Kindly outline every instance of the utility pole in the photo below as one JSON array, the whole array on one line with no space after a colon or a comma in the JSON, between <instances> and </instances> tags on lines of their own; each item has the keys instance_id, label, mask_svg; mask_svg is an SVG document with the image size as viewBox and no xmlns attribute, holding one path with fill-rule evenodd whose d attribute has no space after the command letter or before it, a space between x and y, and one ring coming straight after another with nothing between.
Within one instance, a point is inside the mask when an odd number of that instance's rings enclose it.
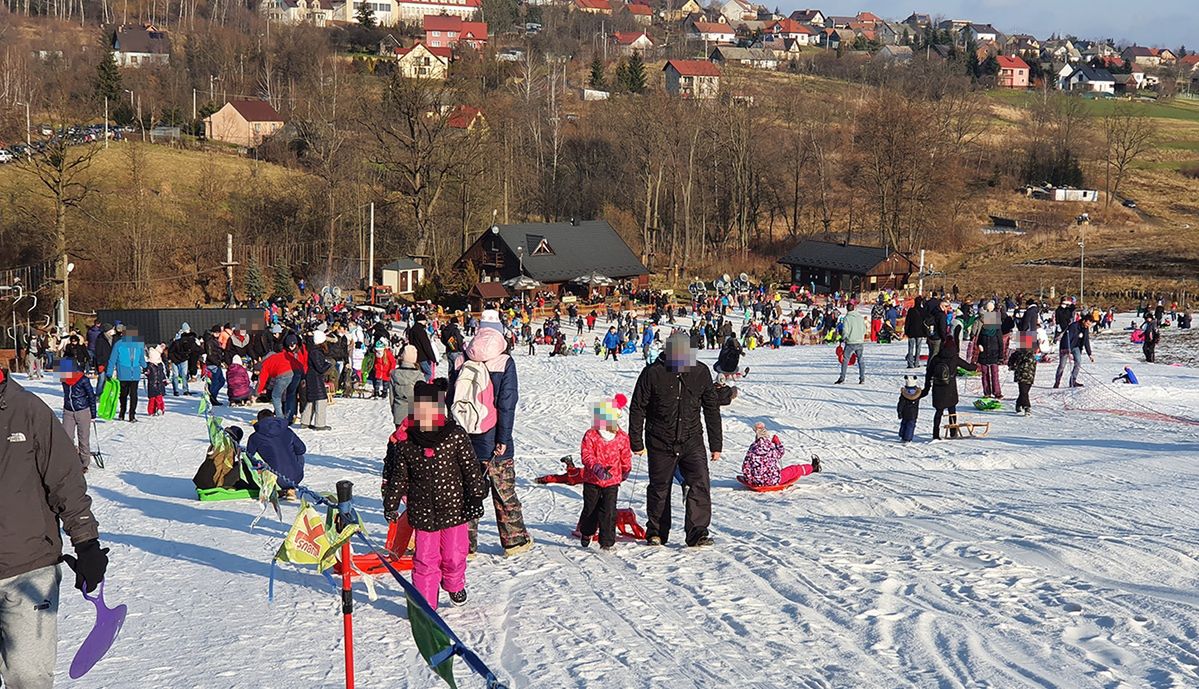
<instances>
[{"instance_id":1,"label":"utility pole","mask_svg":"<svg viewBox=\"0 0 1199 689\"><path fill-rule=\"evenodd\" d=\"M918 285L918 294L922 296L924 292L923 288L925 259L925 250L921 249L920 252L920 261Z\"/></svg>"},{"instance_id":2,"label":"utility pole","mask_svg":"<svg viewBox=\"0 0 1199 689\"><path fill-rule=\"evenodd\" d=\"M226 268L227 288L227 305L233 305L235 298L233 283L233 272L234 266L238 265L233 259L233 239L231 233L226 233L226 260L222 265Z\"/></svg>"},{"instance_id":3,"label":"utility pole","mask_svg":"<svg viewBox=\"0 0 1199 689\"><path fill-rule=\"evenodd\" d=\"M31 148L31 125L30 108L30 104L27 100L25 103L26 115L26 131L27 147Z\"/></svg>"},{"instance_id":4,"label":"utility pole","mask_svg":"<svg viewBox=\"0 0 1199 689\"><path fill-rule=\"evenodd\" d=\"M106 150L109 145L109 106L107 94L104 98L104 146Z\"/></svg>"},{"instance_id":5,"label":"utility pole","mask_svg":"<svg viewBox=\"0 0 1199 689\"><path fill-rule=\"evenodd\" d=\"M193 104L192 115L193 127L197 117L197 89L193 86Z\"/></svg>"},{"instance_id":6,"label":"utility pole","mask_svg":"<svg viewBox=\"0 0 1199 689\"><path fill-rule=\"evenodd\" d=\"M373 298L374 276L374 248L375 230L374 211L375 209L374 202L370 202L369 207L369 228L368 261L368 282L367 286L368 292Z\"/></svg>"},{"instance_id":7,"label":"utility pole","mask_svg":"<svg viewBox=\"0 0 1199 689\"><path fill-rule=\"evenodd\" d=\"M1078 302L1080 309L1084 304L1084 287L1085 265L1085 225L1080 225L1080 239L1079 243L1080 249L1080 256L1079 297Z\"/></svg>"},{"instance_id":8,"label":"utility pole","mask_svg":"<svg viewBox=\"0 0 1199 689\"><path fill-rule=\"evenodd\" d=\"M69 276L76 266L69 261L69 255L64 254L62 259L65 265L63 272L63 290L62 313L59 324L60 331L65 333L69 331L70 317L70 310L69 306L70 294Z\"/></svg>"}]
</instances>

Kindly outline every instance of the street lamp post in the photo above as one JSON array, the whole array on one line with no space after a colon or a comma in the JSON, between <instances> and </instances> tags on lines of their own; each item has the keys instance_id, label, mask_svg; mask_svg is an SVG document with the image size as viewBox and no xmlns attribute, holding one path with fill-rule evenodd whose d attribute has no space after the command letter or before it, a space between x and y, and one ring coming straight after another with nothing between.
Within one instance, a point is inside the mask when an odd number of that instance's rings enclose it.
<instances>
[{"instance_id":1,"label":"street lamp post","mask_svg":"<svg viewBox=\"0 0 1199 689\"><path fill-rule=\"evenodd\" d=\"M105 94L104 101L104 146L106 150L109 145L109 103L108 96Z\"/></svg>"},{"instance_id":2,"label":"street lamp post","mask_svg":"<svg viewBox=\"0 0 1199 689\"><path fill-rule=\"evenodd\" d=\"M27 148L31 148L31 126L30 103L27 101L23 102L17 102L18 105L24 105L26 113L26 142Z\"/></svg>"}]
</instances>

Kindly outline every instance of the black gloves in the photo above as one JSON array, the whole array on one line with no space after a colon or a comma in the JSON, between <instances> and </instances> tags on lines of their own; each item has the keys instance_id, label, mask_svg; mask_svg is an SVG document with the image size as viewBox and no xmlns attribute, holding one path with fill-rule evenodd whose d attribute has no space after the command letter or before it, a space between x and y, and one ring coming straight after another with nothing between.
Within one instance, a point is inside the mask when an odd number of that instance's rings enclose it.
<instances>
[{"instance_id":1,"label":"black gloves","mask_svg":"<svg viewBox=\"0 0 1199 689\"><path fill-rule=\"evenodd\" d=\"M75 588L85 593L90 593L95 590L105 576L108 563L108 548L101 548L98 540L93 539L81 543L75 546L76 556L63 555L62 559L76 574Z\"/></svg>"}]
</instances>

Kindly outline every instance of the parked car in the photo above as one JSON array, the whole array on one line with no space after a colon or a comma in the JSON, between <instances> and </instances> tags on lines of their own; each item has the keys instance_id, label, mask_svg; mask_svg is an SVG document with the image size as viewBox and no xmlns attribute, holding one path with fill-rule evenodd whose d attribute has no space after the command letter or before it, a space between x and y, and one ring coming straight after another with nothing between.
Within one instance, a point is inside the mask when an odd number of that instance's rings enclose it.
<instances>
[{"instance_id":1,"label":"parked car","mask_svg":"<svg viewBox=\"0 0 1199 689\"><path fill-rule=\"evenodd\" d=\"M1129 198L1127 198L1122 201L1123 206L1131 209L1135 209L1138 207L1136 201Z\"/></svg>"},{"instance_id":2,"label":"parked car","mask_svg":"<svg viewBox=\"0 0 1199 689\"><path fill-rule=\"evenodd\" d=\"M14 158L13 154L9 150L5 149L0 149L0 164L12 162Z\"/></svg>"}]
</instances>

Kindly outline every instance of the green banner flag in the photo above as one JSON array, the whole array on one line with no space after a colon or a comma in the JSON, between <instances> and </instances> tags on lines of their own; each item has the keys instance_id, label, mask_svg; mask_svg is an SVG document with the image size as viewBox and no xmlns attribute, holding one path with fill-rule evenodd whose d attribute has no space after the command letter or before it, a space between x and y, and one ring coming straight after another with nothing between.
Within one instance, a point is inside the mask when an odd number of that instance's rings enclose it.
<instances>
[{"instance_id":1,"label":"green banner flag","mask_svg":"<svg viewBox=\"0 0 1199 689\"><path fill-rule=\"evenodd\" d=\"M425 612L423 607L414 601L412 595L407 594L407 612L416 644L421 655L430 665L433 670L453 689L458 689L453 674L453 663L454 655L450 654L438 665L433 664L435 657L450 648L452 643L449 637Z\"/></svg>"}]
</instances>

